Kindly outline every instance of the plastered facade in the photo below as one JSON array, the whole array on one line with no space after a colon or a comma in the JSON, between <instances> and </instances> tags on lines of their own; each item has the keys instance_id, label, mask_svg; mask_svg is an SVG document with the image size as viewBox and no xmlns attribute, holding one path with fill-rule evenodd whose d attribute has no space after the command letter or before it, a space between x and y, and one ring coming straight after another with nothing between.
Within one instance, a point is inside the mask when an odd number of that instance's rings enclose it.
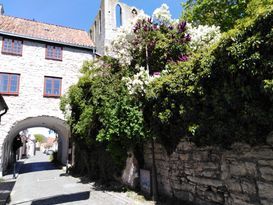
<instances>
[{"instance_id":1,"label":"plastered facade","mask_svg":"<svg viewBox=\"0 0 273 205\"><path fill-rule=\"evenodd\" d=\"M0 141L0 146L3 150L0 152L1 162L8 160L3 158L3 152L9 152L8 144L2 145L8 140L10 144L11 140L6 138L8 136L12 138L9 133L11 132L14 125L29 118L44 116L52 117L52 120L57 119L64 120L64 116L60 109L60 98L54 98L44 97L44 77L46 76L63 78L62 79L61 95L65 93L71 85L76 83L80 75L79 71L84 61L93 59L93 51L84 49L63 46L63 56L62 61L50 60L45 59L45 49L46 43L26 40L23 40L23 52L22 56L17 56L0 53L0 72L9 73L20 74L19 91L19 96L10 96L4 95L4 98L9 108L8 112L1 118ZM0 36L0 48L2 48L2 40L3 36ZM47 122L45 122L43 127L47 127Z\"/></svg>"}]
</instances>

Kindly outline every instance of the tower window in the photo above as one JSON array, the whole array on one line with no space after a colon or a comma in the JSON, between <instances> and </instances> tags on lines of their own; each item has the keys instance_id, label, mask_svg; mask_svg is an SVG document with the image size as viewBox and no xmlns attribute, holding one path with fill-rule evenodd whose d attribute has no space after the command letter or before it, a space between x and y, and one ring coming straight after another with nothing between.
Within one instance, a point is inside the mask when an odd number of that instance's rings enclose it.
<instances>
[{"instance_id":1,"label":"tower window","mask_svg":"<svg viewBox=\"0 0 273 205\"><path fill-rule=\"evenodd\" d=\"M101 11L99 11L99 32L101 35L102 27L102 22L101 15Z\"/></svg>"},{"instance_id":2,"label":"tower window","mask_svg":"<svg viewBox=\"0 0 273 205\"><path fill-rule=\"evenodd\" d=\"M116 7L116 26L117 28L122 26L122 22L123 24L122 19L122 9L120 5L118 4Z\"/></svg>"}]
</instances>

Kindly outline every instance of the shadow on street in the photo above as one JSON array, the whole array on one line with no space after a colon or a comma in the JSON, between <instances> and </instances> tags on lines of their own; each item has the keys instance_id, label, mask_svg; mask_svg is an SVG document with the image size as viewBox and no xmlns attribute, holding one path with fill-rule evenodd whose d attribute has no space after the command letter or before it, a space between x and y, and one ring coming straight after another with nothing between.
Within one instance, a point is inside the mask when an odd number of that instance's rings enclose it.
<instances>
[{"instance_id":1,"label":"shadow on street","mask_svg":"<svg viewBox=\"0 0 273 205\"><path fill-rule=\"evenodd\" d=\"M15 184L15 181L10 181L12 182L1 182L0 187L0 205L2 205L6 204L6 201L10 194L10 192L13 188Z\"/></svg>"},{"instance_id":2,"label":"shadow on street","mask_svg":"<svg viewBox=\"0 0 273 205\"><path fill-rule=\"evenodd\" d=\"M2 174L6 175L12 175L14 170L13 169L13 164L9 166L7 170ZM22 161L17 161L16 164L16 173L20 172L19 171L19 168L25 163Z\"/></svg>"},{"instance_id":3,"label":"shadow on street","mask_svg":"<svg viewBox=\"0 0 273 205\"><path fill-rule=\"evenodd\" d=\"M84 191L86 192L81 192L72 194L60 195L49 197L44 198L35 200L32 200L31 203L31 205L50 205L66 203L80 201L84 200L88 200L90 196L90 192L88 191ZM31 201L23 201L25 202L22 202L14 204L15 205L23 204Z\"/></svg>"},{"instance_id":4,"label":"shadow on street","mask_svg":"<svg viewBox=\"0 0 273 205\"><path fill-rule=\"evenodd\" d=\"M34 162L25 164L24 165L20 170L19 173L22 174L32 172L44 171L49 170L54 170L58 169L55 164L54 164L50 162Z\"/></svg>"}]
</instances>

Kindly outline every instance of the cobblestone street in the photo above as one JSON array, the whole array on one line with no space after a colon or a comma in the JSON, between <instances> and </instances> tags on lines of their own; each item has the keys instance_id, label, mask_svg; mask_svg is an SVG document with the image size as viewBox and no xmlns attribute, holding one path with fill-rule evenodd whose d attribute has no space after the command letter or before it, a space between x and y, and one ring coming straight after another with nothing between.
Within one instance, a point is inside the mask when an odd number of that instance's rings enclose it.
<instances>
[{"instance_id":1,"label":"cobblestone street","mask_svg":"<svg viewBox=\"0 0 273 205\"><path fill-rule=\"evenodd\" d=\"M20 171L20 173L15 185L11 193L9 204L16 205L16 204L25 205L29 204L33 205L66 204L107 205L146 204L146 202L139 202L127 197L125 193L121 193L105 191L96 190L92 183L83 183L77 178L70 176L66 176L64 171L56 168L53 164L49 162L49 156L38 152L37 155L26 160Z\"/></svg>"}]
</instances>

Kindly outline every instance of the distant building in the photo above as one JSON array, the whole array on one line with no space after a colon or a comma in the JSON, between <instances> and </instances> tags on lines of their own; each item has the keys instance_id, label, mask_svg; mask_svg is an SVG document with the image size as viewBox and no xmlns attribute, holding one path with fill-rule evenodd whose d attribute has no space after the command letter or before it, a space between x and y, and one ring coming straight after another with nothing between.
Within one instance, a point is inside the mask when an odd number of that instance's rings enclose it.
<instances>
[{"instance_id":1,"label":"distant building","mask_svg":"<svg viewBox=\"0 0 273 205\"><path fill-rule=\"evenodd\" d=\"M34 156L35 155L36 143L35 137L33 135L29 134L27 138L27 144L26 142L27 150L27 156L30 157Z\"/></svg>"}]
</instances>

